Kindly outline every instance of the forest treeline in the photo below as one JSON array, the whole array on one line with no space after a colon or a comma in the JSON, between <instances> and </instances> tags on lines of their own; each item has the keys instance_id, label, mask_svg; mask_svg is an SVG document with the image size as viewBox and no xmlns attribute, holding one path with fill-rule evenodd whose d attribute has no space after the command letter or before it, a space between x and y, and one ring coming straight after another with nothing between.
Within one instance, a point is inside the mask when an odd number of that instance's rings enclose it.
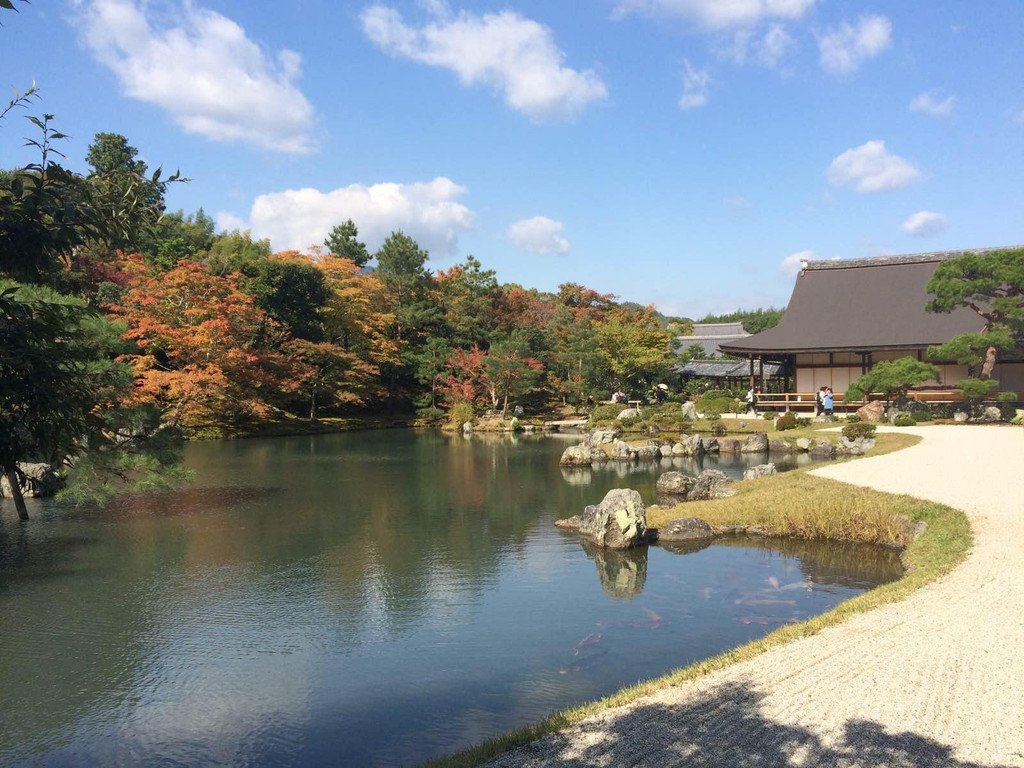
<instances>
[{"instance_id":1,"label":"forest treeline","mask_svg":"<svg viewBox=\"0 0 1024 768\"><path fill-rule=\"evenodd\" d=\"M64 137L46 115L31 120L39 162L0 175L0 340L9 352L3 359L5 444L0 447L0 463L9 475L26 458L59 461L71 454L78 475L159 485L175 462L174 440L184 434L237 434L275 417L315 420L325 414L390 411L437 419L453 406L506 413L513 404L534 411L557 405L583 406L618 389L639 395L670 375L672 334L688 331L689 323L571 282L550 293L501 282L473 256L447 269L431 269L428 252L404 232L394 231L373 254L359 239L358 222L340 221L323 243L303 251L272 252L269 242L240 231L218 232L206 213L165 212L168 188L185 179L149 169L125 137L101 132L87 148L87 173L77 174L62 166ZM31 91L12 102L7 111L32 103Z\"/></svg>"}]
</instances>

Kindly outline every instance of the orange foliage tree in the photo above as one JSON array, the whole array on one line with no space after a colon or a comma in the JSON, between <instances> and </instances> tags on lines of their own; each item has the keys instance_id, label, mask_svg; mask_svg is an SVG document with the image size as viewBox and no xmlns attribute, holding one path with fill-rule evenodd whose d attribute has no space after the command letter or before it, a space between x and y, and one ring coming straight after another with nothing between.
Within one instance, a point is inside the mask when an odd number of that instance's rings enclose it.
<instances>
[{"instance_id":1,"label":"orange foliage tree","mask_svg":"<svg viewBox=\"0 0 1024 768\"><path fill-rule=\"evenodd\" d=\"M134 400L158 404L166 422L192 429L239 421L249 417L266 415L273 399L283 393L295 392L303 371L293 358L273 348L284 340L280 327L255 305L253 297L240 290L238 273L221 276L210 274L201 264L181 259L175 269L160 274L148 269L139 254L129 258L130 283L127 292L118 303L107 307L113 316L128 326L123 338L134 342L138 351L121 358L132 366L136 377Z\"/></svg>"}]
</instances>

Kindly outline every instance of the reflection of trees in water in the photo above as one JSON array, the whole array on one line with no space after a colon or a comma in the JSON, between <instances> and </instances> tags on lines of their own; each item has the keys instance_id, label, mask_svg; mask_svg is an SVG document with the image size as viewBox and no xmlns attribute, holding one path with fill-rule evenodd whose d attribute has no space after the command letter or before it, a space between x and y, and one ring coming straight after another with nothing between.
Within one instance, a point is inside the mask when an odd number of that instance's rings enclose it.
<instances>
[{"instance_id":1,"label":"reflection of trees in water","mask_svg":"<svg viewBox=\"0 0 1024 768\"><path fill-rule=\"evenodd\" d=\"M760 549L766 552L777 552L788 558L796 558L806 579L817 584L859 588L868 587L892 581L900 577L903 572L898 552L881 546L822 540L807 540L792 538L769 538L739 536L716 538L713 543L722 546L735 546Z\"/></svg>"},{"instance_id":2,"label":"reflection of trees in water","mask_svg":"<svg viewBox=\"0 0 1024 768\"><path fill-rule=\"evenodd\" d=\"M647 547L639 547L627 550L611 550L595 546L582 539L581 544L588 558L594 560L602 588L611 597L622 600L630 600L641 593L645 585L647 574L648 554Z\"/></svg>"}]
</instances>

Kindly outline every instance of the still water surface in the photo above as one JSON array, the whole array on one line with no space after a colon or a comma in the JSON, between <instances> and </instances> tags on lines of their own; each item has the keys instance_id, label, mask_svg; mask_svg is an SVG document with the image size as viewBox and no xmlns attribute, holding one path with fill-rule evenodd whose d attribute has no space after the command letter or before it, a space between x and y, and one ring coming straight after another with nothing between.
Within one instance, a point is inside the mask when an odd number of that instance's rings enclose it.
<instances>
[{"instance_id":1,"label":"still water surface","mask_svg":"<svg viewBox=\"0 0 1024 768\"><path fill-rule=\"evenodd\" d=\"M554 438L458 438L408 432L372 432L297 438L192 444L186 452L197 482L181 493L126 497L104 509L78 510L49 501L34 503L32 522L22 527L4 507L0 538L0 766L129 765L408 765L439 755L763 635L783 623L804 619L900 574L895 555L874 548L733 540L690 552L652 548L623 553L593 551L551 524L618 487L635 487L651 504L659 466L564 472L556 464L565 442ZM674 467L694 472L700 468L677 458ZM722 468L741 474L743 462Z\"/></svg>"}]
</instances>

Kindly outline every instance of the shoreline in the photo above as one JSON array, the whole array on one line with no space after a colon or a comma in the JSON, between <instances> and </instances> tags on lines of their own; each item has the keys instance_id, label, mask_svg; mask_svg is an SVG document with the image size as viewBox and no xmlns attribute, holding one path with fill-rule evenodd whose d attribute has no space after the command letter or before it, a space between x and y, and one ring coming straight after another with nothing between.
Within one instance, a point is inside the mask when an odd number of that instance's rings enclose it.
<instances>
[{"instance_id":1,"label":"shoreline","mask_svg":"<svg viewBox=\"0 0 1024 768\"><path fill-rule=\"evenodd\" d=\"M911 521L928 523L926 529L902 551L901 559L906 570L900 578L842 603L831 610L798 624L782 627L759 639L714 656L680 668L663 676L638 683L596 701L588 702L553 713L538 723L530 724L459 752L427 763L430 768L460 768L481 765L533 744L563 731L588 718L597 717L687 682L706 678L714 673L757 658L774 649L787 645L800 638L816 636L827 628L842 626L848 619L886 605L900 602L951 572L967 559L973 545L973 530L966 514L949 506L907 496L869 491L907 509ZM919 443L919 438L908 445L903 441L887 446L880 442L879 449L864 456L844 457L833 464L846 464L907 449ZM779 477L794 478L822 468L816 467L791 471ZM828 487L847 485L839 480L816 478ZM798 539L807 537L773 531L771 535ZM717 502L685 502L687 506L713 504ZM839 537L817 537L840 541L852 541Z\"/></svg>"}]
</instances>

